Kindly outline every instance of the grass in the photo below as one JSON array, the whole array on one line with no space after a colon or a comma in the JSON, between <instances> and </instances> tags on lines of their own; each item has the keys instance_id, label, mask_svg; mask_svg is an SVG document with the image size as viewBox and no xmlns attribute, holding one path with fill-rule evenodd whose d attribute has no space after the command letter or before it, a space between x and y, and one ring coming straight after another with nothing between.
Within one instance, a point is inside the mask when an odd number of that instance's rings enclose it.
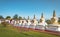
<instances>
[{"instance_id":1,"label":"grass","mask_svg":"<svg viewBox=\"0 0 60 37\"><path fill-rule=\"evenodd\" d=\"M3 27L0 23L0 37L60 37L60 36L58 36L50 34L38 32L30 31L24 32L26 31L19 32L18 29L15 28L11 26L7 27Z\"/></svg>"}]
</instances>

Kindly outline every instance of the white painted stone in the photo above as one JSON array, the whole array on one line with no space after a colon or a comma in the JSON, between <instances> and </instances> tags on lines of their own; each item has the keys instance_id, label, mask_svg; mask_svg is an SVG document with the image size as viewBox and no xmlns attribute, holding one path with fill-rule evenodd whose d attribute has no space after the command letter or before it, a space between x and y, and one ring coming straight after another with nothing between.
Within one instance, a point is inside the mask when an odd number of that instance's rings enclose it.
<instances>
[{"instance_id":1,"label":"white painted stone","mask_svg":"<svg viewBox=\"0 0 60 37\"><path fill-rule=\"evenodd\" d=\"M37 24L32 23L29 28L35 29L36 25Z\"/></svg>"},{"instance_id":2,"label":"white painted stone","mask_svg":"<svg viewBox=\"0 0 60 37\"><path fill-rule=\"evenodd\" d=\"M58 31L60 32L60 27L58 27Z\"/></svg>"},{"instance_id":3,"label":"white painted stone","mask_svg":"<svg viewBox=\"0 0 60 37\"><path fill-rule=\"evenodd\" d=\"M27 20L21 20L23 21L21 25L21 27L24 27L27 22L25 21Z\"/></svg>"},{"instance_id":4,"label":"white painted stone","mask_svg":"<svg viewBox=\"0 0 60 37\"><path fill-rule=\"evenodd\" d=\"M6 20L4 21L10 23L10 20Z\"/></svg>"},{"instance_id":5,"label":"white painted stone","mask_svg":"<svg viewBox=\"0 0 60 37\"><path fill-rule=\"evenodd\" d=\"M22 22L21 27L24 27L25 25L25 23L23 23Z\"/></svg>"},{"instance_id":6,"label":"white painted stone","mask_svg":"<svg viewBox=\"0 0 60 37\"><path fill-rule=\"evenodd\" d=\"M29 22L27 23L26 23L24 27L29 28L29 26L32 24Z\"/></svg>"},{"instance_id":7,"label":"white painted stone","mask_svg":"<svg viewBox=\"0 0 60 37\"><path fill-rule=\"evenodd\" d=\"M40 24L36 25L36 29L38 29L45 30L47 23L38 23Z\"/></svg>"},{"instance_id":8,"label":"white painted stone","mask_svg":"<svg viewBox=\"0 0 60 37\"><path fill-rule=\"evenodd\" d=\"M21 24L23 23L19 23L19 27L21 27Z\"/></svg>"},{"instance_id":9,"label":"white painted stone","mask_svg":"<svg viewBox=\"0 0 60 37\"><path fill-rule=\"evenodd\" d=\"M47 26L46 30L55 31L60 31L60 25L55 25L51 24Z\"/></svg>"}]
</instances>

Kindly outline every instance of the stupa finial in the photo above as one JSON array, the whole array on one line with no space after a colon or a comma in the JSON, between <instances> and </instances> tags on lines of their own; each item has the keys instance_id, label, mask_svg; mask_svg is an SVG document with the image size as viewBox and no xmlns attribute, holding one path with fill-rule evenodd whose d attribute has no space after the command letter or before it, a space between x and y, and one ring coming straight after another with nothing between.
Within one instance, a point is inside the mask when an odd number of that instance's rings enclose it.
<instances>
[{"instance_id":1,"label":"stupa finial","mask_svg":"<svg viewBox=\"0 0 60 37\"><path fill-rule=\"evenodd\" d=\"M36 19L35 13L34 15L34 19Z\"/></svg>"},{"instance_id":2,"label":"stupa finial","mask_svg":"<svg viewBox=\"0 0 60 37\"><path fill-rule=\"evenodd\" d=\"M56 17L56 14L54 9L53 13L53 17Z\"/></svg>"},{"instance_id":3,"label":"stupa finial","mask_svg":"<svg viewBox=\"0 0 60 37\"><path fill-rule=\"evenodd\" d=\"M44 17L42 12L41 17L42 19Z\"/></svg>"},{"instance_id":4,"label":"stupa finial","mask_svg":"<svg viewBox=\"0 0 60 37\"><path fill-rule=\"evenodd\" d=\"M28 21L30 19L28 15Z\"/></svg>"}]
</instances>

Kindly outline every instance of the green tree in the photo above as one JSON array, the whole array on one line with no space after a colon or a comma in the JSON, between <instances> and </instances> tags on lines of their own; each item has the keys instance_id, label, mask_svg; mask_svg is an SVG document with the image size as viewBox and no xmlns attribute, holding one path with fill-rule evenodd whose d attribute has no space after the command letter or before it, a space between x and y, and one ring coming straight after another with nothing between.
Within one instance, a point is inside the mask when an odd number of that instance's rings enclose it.
<instances>
[{"instance_id":1,"label":"green tree","mask_svg":"<svg viewBox=\"0 0 60 37\"><path fill-rule=\"evenodd\" d=\"M18 19L18 15L16 13L13 17L13 19L17 20Z\"/></svg>"},{"instance_id":2,"label":"green tree","mask_svg":"<svg viewBox=\"0 0 60 37\"><path fill-rule=\"evenodd\" d=\"M58 17L58 22L60 25L60 17Z\"/></svg>"},{"instance_id":3,"label":"green tree","mask_svg":"<svg viewBox=\"0 0 60 37\"><path fill-rule=\"evenodd\" d=\"M49 20L46 20L47 24L51 24L51 20L47 19Z\"/></svg>"},{"instance_id":4,"label":"green tree","mask_svg":"<svg viewBox=\"0 0 60 37\"><path fill-rule=\"evenodd\" d=\"M5 18L1 15L0 14L0 19L4 19Z\"/></svg>"},{"instance_id":5,"label":"green tree","mask_svg":"<svg viewBox=\"0 0 60 37\"><path fill-rule=\"evenodd\" d=\"M23 17L19 16L19 20L22 20L22 18Z\"/></svg>"},{"instance_id":6,"label":"green tree","mask_svg":"<svg viewBox=\"0 0 60 37\"><path fill-rule=\"evenodd\" d=\"M7 16L6 19L11 19L11 17L9 16Z\"/></svg>"},{"instance_id":7,"label":"green tree","mask_svg":"<svg viewBox=\"0 0 60 37\"><path fill-rule=\"evenodd\" d=\"M11 25L7 22L3 22L1 23L4 27L8 27L6 26Z\"/></svg>"}]
</instances>

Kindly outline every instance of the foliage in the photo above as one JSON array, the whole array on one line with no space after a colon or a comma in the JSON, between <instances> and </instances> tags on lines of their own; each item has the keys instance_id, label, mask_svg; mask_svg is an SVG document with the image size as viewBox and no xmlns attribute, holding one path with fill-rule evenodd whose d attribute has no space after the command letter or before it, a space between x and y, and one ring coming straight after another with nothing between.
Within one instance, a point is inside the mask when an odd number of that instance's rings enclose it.
<instances>
[{"instance_id":1,"label":"foliage","mask_svg":"<svg viewBox=\"0 0 60 37\"><path fill-rule=\"evenodd\" d=\"M60 16L58 19L58 23L60 24Z\"/></svg>"},{"instance_id":2,"label":"foliage","mask_svg":"<svg viewBox=\"0 0 60 37\"><path fill-rule=\"evenodd\" d=\"M7 15L6 19L10 19L12 17L8 16Z\"/></svg>"},{"instance_id":3,"label":"foliage","mask_svg":"<svg viewBox=\"0 0 60 37\"><path fill-rule=\"evenodd\" d=\"M19 16L19 20L22 20L22 18L23 17Z\"/></svg>"},{"instance_id":4,"label":"foliage","mask_svg":"<svg viewBox=\"0 0 60 37\"><path fill-rule=\"evenodd\" d=\"M46 20L47 24L51 24L51 20Z\"/></svg>"},{"instance_id":5,"label":"foliage","mask_svg":"<svg viewBox=\"0 0 60 37\"><path fill-rule=\"evenodd\" d=\"M4 19L4 17L0 15L0 19Z\"/></svg>"},{"instance_id":6,"label":"foliage","mask_svg":"<svg viewBox=\"0 0 60 37\"><path fill-rule=\"evenodd\" d=\"M16 14L13 16L14 17L12 18L17 20L18 19L18 15Z\"/></svg>"},{"instance_id":7,"label":"foliage","mask_svg":"<svg viewBox=\"0 0 60 37\"><path fill-rule=\"evenodd\" d=\"M1 24L5 27L9 25L9 23L7 22L2 22Z\"/></svg>"}]
</instances>

